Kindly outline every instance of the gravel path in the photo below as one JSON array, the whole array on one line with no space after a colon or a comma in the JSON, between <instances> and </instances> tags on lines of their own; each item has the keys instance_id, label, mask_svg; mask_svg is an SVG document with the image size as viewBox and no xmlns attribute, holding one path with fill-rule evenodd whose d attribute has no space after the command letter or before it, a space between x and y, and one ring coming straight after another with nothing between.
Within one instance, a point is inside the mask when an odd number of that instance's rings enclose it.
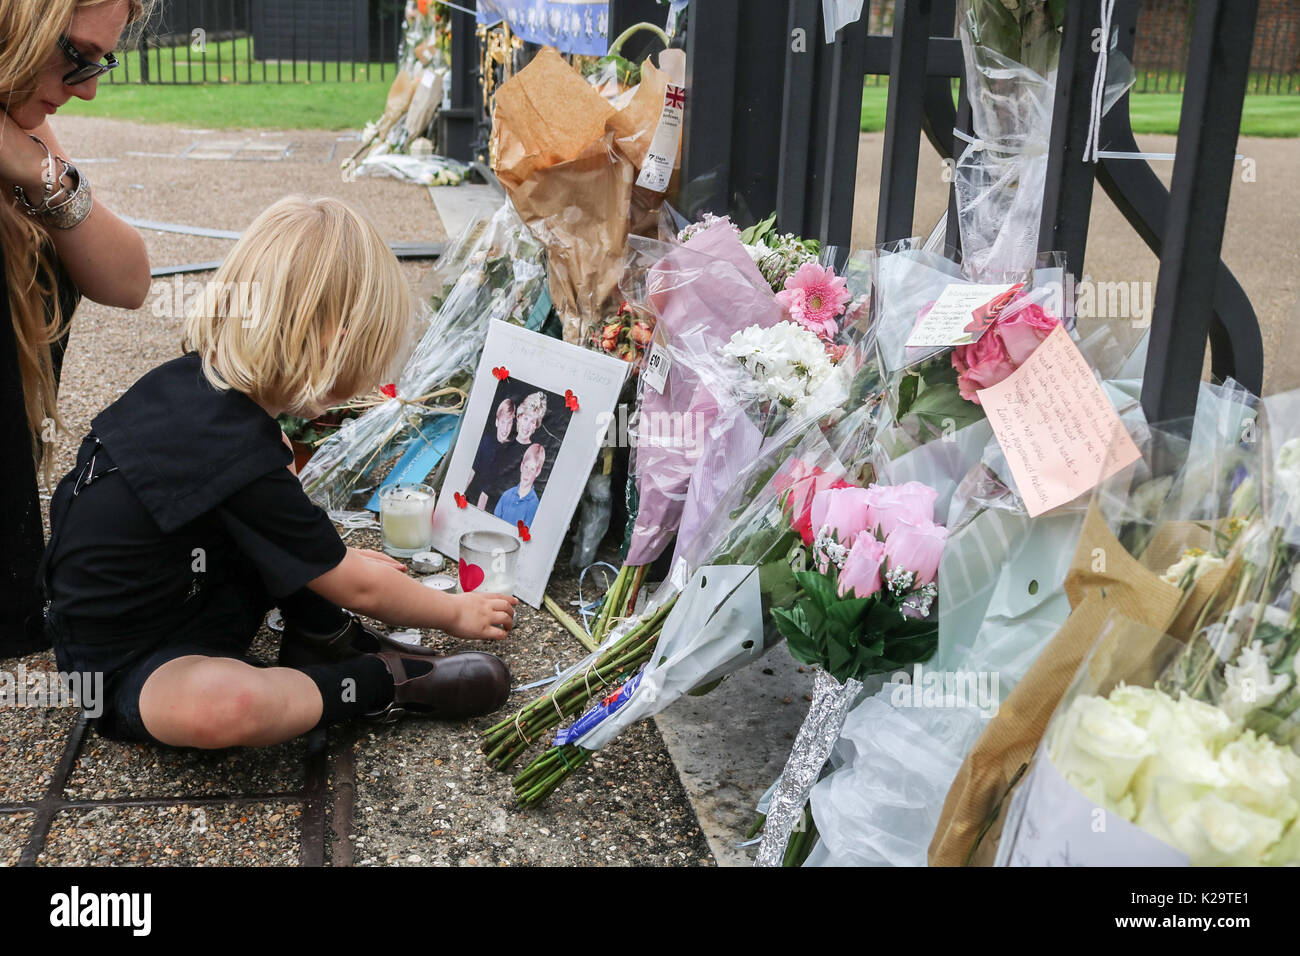
<instances>
[{"instance_id":1,"label":"gravel path","mask_svg":"<svg viewBox=\"0 0 1300 956\"><path fill-rule=\"evenodd\" d=\"M513 803L509 774L489 770L477 750L478 732L499 717L459 724L408 720L387 728L346 726L330 731L328 754L336 759L324 800L329 808L355 806L352 822L330 816L325 860L339 865L712 864L713 860L657 729L647 721L584 766L543 808L521 812ZM39 865L295 865L301 853L306 744L301 740L270 748L219 753L166 750L105 740L91 731L84 739L61 797L78 801L217 799L211 803L75 807L55 813ZM144 219L240 231L264 207L287 192L338 196L362 208L389 241L440 241L446 238L424 190L391 180L340 181L337 162L355 147L337 133L208 132L89 119L59 118L56 131L75 159L86 161L99 198L118 213ZM58 448L58 474L68 469L91 418L150 368L179 354L180 299L171 280L158 284L144 308L132 313L85 302L76 314L59 397L66 433ZM75 718L70 709L0 711L0 804L33 804L46 794ZM545 676L583 656L584 650L547 614L522 606L515 635L497 648L519 685ZM221 259L231 241L143 230L153 267ZM18 862L37 814L0 812L0 866ZM284 147L278 161L187 159L187 152L221 152L238 143ZM549 592L563 603L577 596L564 552ZM51 669L52 653L4 663L5 668ZM378 532L353 532L348 544L377 548ZM402 264L411 285L417 286L429 263ZM275 636L266 630L255 647L269 659L275 652ZM424 641L454 651L457 641L426 631ZM222 799L270 794L298 795L236 804ZM202 282L212 273L196 273L181 280ZM516 707L537 691L511 697Z\"/></svg>"}]
</instances>

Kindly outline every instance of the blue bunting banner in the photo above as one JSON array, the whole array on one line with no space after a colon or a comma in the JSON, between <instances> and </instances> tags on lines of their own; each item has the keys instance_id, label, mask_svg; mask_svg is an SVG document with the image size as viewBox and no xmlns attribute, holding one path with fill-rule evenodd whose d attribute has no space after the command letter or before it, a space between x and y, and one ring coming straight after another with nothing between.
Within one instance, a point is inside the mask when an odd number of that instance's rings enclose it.
<instances>
[{"instance_id":1,"label":"blue bunting banner","mask_svg":"<svg viewBox=\"0 0 1300 956\"><path fill-rule=\"evenodd\" d=\"M560 52L600 56L606 54L611 39L608 35L609 23L608 3L579 0L478 0L477 19L479 23L493 25L505 20L513 32L527 42L555 46Z\"/></svg>"}]
</instances>

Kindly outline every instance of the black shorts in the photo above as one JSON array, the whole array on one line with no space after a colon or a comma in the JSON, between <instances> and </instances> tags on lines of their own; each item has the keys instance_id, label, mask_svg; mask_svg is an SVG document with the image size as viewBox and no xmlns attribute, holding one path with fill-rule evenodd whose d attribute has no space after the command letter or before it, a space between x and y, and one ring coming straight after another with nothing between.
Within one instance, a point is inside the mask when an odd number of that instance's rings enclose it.
<instances>
[{"instance_id":1,"label":"black shorts","mask_svg":"<svg viewBox=\"0 0 1300 956\"><path fill-rule=\"evenodd\" d=\"M103 675L103 702L97 725L100 735L114 739L160 743L148 733L141 718L139 702L144 683L161 665L180 657L195 655L236 659L255 665L260 664L247 653L268 610L277 603L268 593L245 580L212 585L164 621L144 623L68 620L52 610L46 614L46 625L61 672Z\"/></svg>"}]
</instances>

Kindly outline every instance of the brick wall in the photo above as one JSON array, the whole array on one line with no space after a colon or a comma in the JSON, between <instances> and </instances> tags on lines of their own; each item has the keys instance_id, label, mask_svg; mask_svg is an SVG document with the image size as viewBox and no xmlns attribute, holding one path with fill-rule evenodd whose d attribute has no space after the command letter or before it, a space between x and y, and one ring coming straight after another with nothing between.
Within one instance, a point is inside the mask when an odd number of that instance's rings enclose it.
<instances>
[{"instance_id":1,"label":"brick wall","mask_svg":"<svg viewBox=\"0 0 1300 956\"><path fill-rule=\"evenodd\" d=\"M1139 0L1140 5L1134 61L1138 69L1181 69L1185 62L1187 41L1191 25L1191 12L1195 7L1195 0ZM1251 69L1289 72L1300 66L1300 0L1260 0Z\"/></svg>"},{"instance_id":2,"label":"brick wall","mask_svg":"<svg viewBox=\"0 0 1300 956\"><path fill-rule=\"evenodd\" d=\"M1146 89L1178 89L1178 77L1169 75L1170 71L1181 72L1185 64L1191 25L1191 14L1197 0L1139 0L1139 13L1134 62L1139 78L1138 88L1143 88L1142 74L1149 73ZM1260 0L1252 62L1252 70L1282 75L1300 72L1300 0ZM869 0L868 25L872 34L888 34L892 31L894 0ZM1300 78L1293 78L1292 87L1300 90ZM1258 90L1263 91L1265 81L1261 80ZM1257 91L1253 77L1250 90ZM1071 0L1071 2L1092 2L1092 0Z\"/></svg>"}]
</instances>

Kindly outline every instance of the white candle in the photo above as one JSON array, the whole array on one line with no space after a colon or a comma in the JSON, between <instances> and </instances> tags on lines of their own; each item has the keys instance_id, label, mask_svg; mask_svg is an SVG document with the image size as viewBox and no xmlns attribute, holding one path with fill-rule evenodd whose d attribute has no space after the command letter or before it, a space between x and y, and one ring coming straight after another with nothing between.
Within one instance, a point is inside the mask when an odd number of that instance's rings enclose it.
<instances>
[{"instance_id":1,"label":"white candle","mask_svg":"<svg viewBox=\"0 0 1300 956\"><path fill-rule=\"evenodd\" d=\"M381 521L385 550L409 554L426 550L431 543L434 497L431 493L413 488L399 486L387 491L381 498Z\"/></svg>"}]
</instances>

